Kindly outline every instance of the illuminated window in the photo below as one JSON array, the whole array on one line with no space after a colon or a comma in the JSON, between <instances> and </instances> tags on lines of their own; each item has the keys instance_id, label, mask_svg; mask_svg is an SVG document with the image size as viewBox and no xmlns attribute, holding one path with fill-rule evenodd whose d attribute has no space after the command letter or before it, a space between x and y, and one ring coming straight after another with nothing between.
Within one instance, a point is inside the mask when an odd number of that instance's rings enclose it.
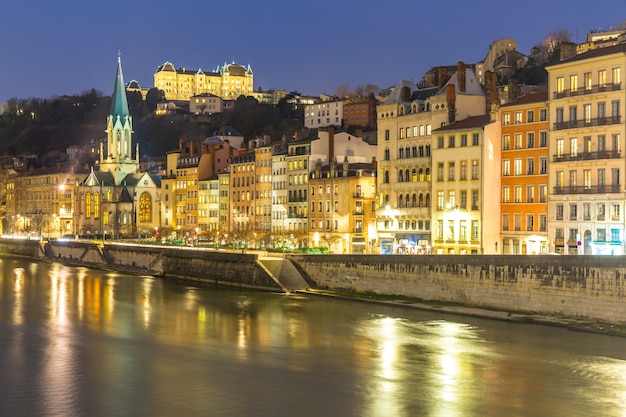
<instances>
[{"instance_id":1,"label":"illuminated window","mask_svg":"<svg viewBox=\"0 0 626 417\"><path fill-rule=\"evenodd\" d=\"M621 84L621 69L620 67L616 67L612 69L612 82L614 85L618 85Z\"/></svg>"},{"instance_id":2,"label":"illuminated window","mask_svg":"<svg viewBox=\"0 0 626 417\"><path fill-rule=\"evenodd\" d=\"M578 88L578 79L577 75L570 75L570 89L572 92L576 92Z\"/></svg>"},{"instance_id":3,"label":"illuminated window","mask_svg":"<svg viewBox=\"0 0 626 417\"><path fill-rule=\"evenodd\" d=\"M599 70L598 73L598 86L601 87L606 87L606 70Z\"/></svg>"},{"instance_id":4,"label":"illuminated window","mask_svg":"<svg viewBox=\"0 0 626 417\"><path fill-rule=\"evenodd\" d=\"M564 89L564 78L562 77L557 77L556 80L556 92L559 93L563 93Z\"/></svg>"},{"instance_id":5,"label":"illuminated window","mask_svg":"<svg viewBox=\"0 0 626 417\"><path fill-rule=\"evenodd\" d=\"M592 79L591 74L590 72L586 72L585 74L584 72L584 89L587 90L591 90L592 88Z\"/></svg>"},{"instance_id":6,"label":"illuminated window","mask_svg":"<svg viewBox=\"0 0 626 417\"><path fill-rule=\"evenodd\" d=\"M139 222L151 222L152 205L152 201L149 193L145 192L141 194L139 202Z\"/></svg>"},{"instance_id":7,"label":"illuminated window","mask_svg":"<svg viewBox=\"0 0 626 417\"><path fill-rule=\"evenodd\" d=\"M91 216L91 195L90 193L86 193L85 198L85 216L86 218L90 218Z\"/></svg>"},{"instance_id":8,"label":"illuminated window","mask_svg":"<svg viewBox=\"0 0 626 417\"><path fill-rule=\"evenodd\" d=\"M94 193L93 197L94 213L94 218L97 219L101 216L99 216L100 208L100 194L98 193Z\"/></svg>"}]
</instances>

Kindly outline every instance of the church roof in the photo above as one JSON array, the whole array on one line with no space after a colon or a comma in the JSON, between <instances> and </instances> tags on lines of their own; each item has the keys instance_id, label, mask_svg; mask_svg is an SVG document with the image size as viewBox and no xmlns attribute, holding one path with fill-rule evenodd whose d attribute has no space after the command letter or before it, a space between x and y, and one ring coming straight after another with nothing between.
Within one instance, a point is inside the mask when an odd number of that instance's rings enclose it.
<instances>
[{"instance_id":1,"label":"church roof","mask_svg":"<svg viewBox=\"0 0 626 417\"><path fill-rule=\"evenodd\" d=\"M133 199L128 190L125 185L122 190L119 201L123 203L133 203Z\"/></svg>"},{"instance_id":2,"label":"church roof","mask_svg":"<svg viewBox=\"0 0 626 417\"><path fill-rule=\"evenodd\" d=\"M121 59L118 55L118 62L117 71L112 100L110 114L113 117L119 116L121 120L124 117L130 115L127 100L121 65Z\"/></svg>"}]
</instances>

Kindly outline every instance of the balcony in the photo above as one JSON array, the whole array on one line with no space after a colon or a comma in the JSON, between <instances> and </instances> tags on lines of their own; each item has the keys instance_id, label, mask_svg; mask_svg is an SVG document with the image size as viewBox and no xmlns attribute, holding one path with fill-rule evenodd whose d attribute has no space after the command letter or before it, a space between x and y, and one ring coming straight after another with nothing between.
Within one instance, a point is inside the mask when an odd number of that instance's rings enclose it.
<instances>
[{"instance_id":1,"label":"balcony","mask_svg":"<svg viewBox=\"0 0 626 417\"><path fill-rule=\"evenodd\" d=\"M613 194L621 192L621 186L618 184L614 184L610 185L606 185L584 186L574 186L554 187L553 192L554 195L577 194L597 194L608 193Z\"/></svg>"},{"instance_id":2,"label":"balcony","mask_svg":"<svg viewBox=\"0 0 626 417\"><path fill-rule=\"evenodd\" d=\"M364 196L362 192L357 192L353 193L353 198L364 198Z\"/></svg>"},{"instance_id":3,"label":"balcony","mask_svg":"<svg viewBox=\"0 0 626 417\"><path fill-rule=\"evenodd\" d=\"M353 215L362 216L365 214L363 209L356 209L353 211Z\"/></svg>"},{"instance_id":4,"label":"balcony","mask_svg":"<svg viewBox=\"0 0 626 417\"><path fill-rule=\"evenodd\" d=\"M363 233L363 228L361 227L357 227L353 229L353 233Z\"/></svg>"},{"instance_id":5,"label":"balcony","mask_svg":"<svg viewBox=\"0 0 626 417\"><path fill-rule=\"evenodd\" d=\"M288 198L288 202L306 202L307 200L307 198L305 197L293 197L293 196Z\"/></svg>"},{"instance_id":6,"label":"balcony","mask_svg":"<svg viewBox=\"0 0 626 417\"><path fill-rule=\"evenodd\" d=\"M608 83L604 85L595 85L588 89L583 88L572 91L573 90L565 90L561 92L553 92L553 99L557 99L569 97L579 96L596 93L611 91L617 91L621 89L621 83L616 84L614 83Z\"/></svg>"},{"instance_id":7,"label":"balcony","mask_svg":"<svg viewBox=\"0 0 626 417\"><path fill-rule=\"evenodd\" d=\"M610 125L617 124L621 123L621 116L614 116L610 117L606 117L587 119L564 121L558 121L553 124L553 130L562 130L567 129L588 127Z\"/></svg>"},{"instance_id":8,"label":"balcony","mask_svg":"<svg viewBox=\"0 0 626 417\"><path fill-rule=\"evenodd\" d=\"M573 154L557 154L553 155L553 162L579 161L588 160L613 159L617 159L621 157L621 153L617 151L600 151L598 152L585 152Z\"/></svg>"}]
</instances>

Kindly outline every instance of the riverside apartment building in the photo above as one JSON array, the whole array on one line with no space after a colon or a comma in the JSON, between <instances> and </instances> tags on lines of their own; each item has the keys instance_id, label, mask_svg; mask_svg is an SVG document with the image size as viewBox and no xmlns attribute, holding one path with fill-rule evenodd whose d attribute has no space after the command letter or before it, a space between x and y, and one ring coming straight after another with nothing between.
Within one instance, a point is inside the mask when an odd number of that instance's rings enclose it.
<instances>
[{"instance_id":1,"label":"riverside apartment building","mask_svg":"<svg viewBox=\"0 0 626 417\"><path fill-rule=\"evenodd\" d=\"M550 100L549 107L549 139L550 161L549 167L550 187L548 199L548 235L551 250L563 254L609 254L618 255L624 253L625 198L624 177L626 162L622 150L626 126L623 117L626 100L626 90L622 81L623 73L626 66L626 43L608 47L596 49L568 58L548 67Z\"/></svg>"}]
</instances>

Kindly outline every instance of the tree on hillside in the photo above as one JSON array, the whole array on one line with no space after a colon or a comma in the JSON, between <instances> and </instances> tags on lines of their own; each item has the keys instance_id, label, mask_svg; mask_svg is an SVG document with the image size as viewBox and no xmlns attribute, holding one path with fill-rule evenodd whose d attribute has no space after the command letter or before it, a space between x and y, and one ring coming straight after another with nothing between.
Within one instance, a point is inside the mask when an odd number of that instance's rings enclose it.
<instances>
[{"instance_id":1,"label":"tree on hillside","mask_svg":"<svg viewBox=\"0 0 626 417\"><path fill-rule=\"evenodd\" d=\"M565 42L570 42L573 37L572 32L567 29L562 28L555 31L547 35L541 42L537 47L539 49L538 58L539 63L544 64L552 59L560 43Z\"/></svg>"},{"instance_id":2,"label":"tree on hillside","mask_svg":"<svg viewBox=\"0 0 626 417\"><path fill-rule=\"evenodd\" d=\"M334 96L339 97L337 98L343 99L349 96L351 92L349 85L347 82L345 82L341 84L335 89Z\"/></svg>"},{"instance_id":3,"label":"tree on hillside","mask_svg":"<svg viewBox=\"0 0 626 417\"><path fill-rule=\"evenodd\" d=\"M142 117L145 113L143 97L142 98L141 92L137 91L127 91L127 100L129 108L130 113L133 118L138 119Z\"/></svg>"},{"instance_id":4,"label":"tree on hillside","mask_svg":"<svg viewBox=\"0 0 626 417\"><path fill-rule=\"evenodd\" d=\"M154 111L157 107L157 103L166 99L164 91L154 87L147 92L145 101L147 107L149 111Z\"/></svg>"}]
</instances>

